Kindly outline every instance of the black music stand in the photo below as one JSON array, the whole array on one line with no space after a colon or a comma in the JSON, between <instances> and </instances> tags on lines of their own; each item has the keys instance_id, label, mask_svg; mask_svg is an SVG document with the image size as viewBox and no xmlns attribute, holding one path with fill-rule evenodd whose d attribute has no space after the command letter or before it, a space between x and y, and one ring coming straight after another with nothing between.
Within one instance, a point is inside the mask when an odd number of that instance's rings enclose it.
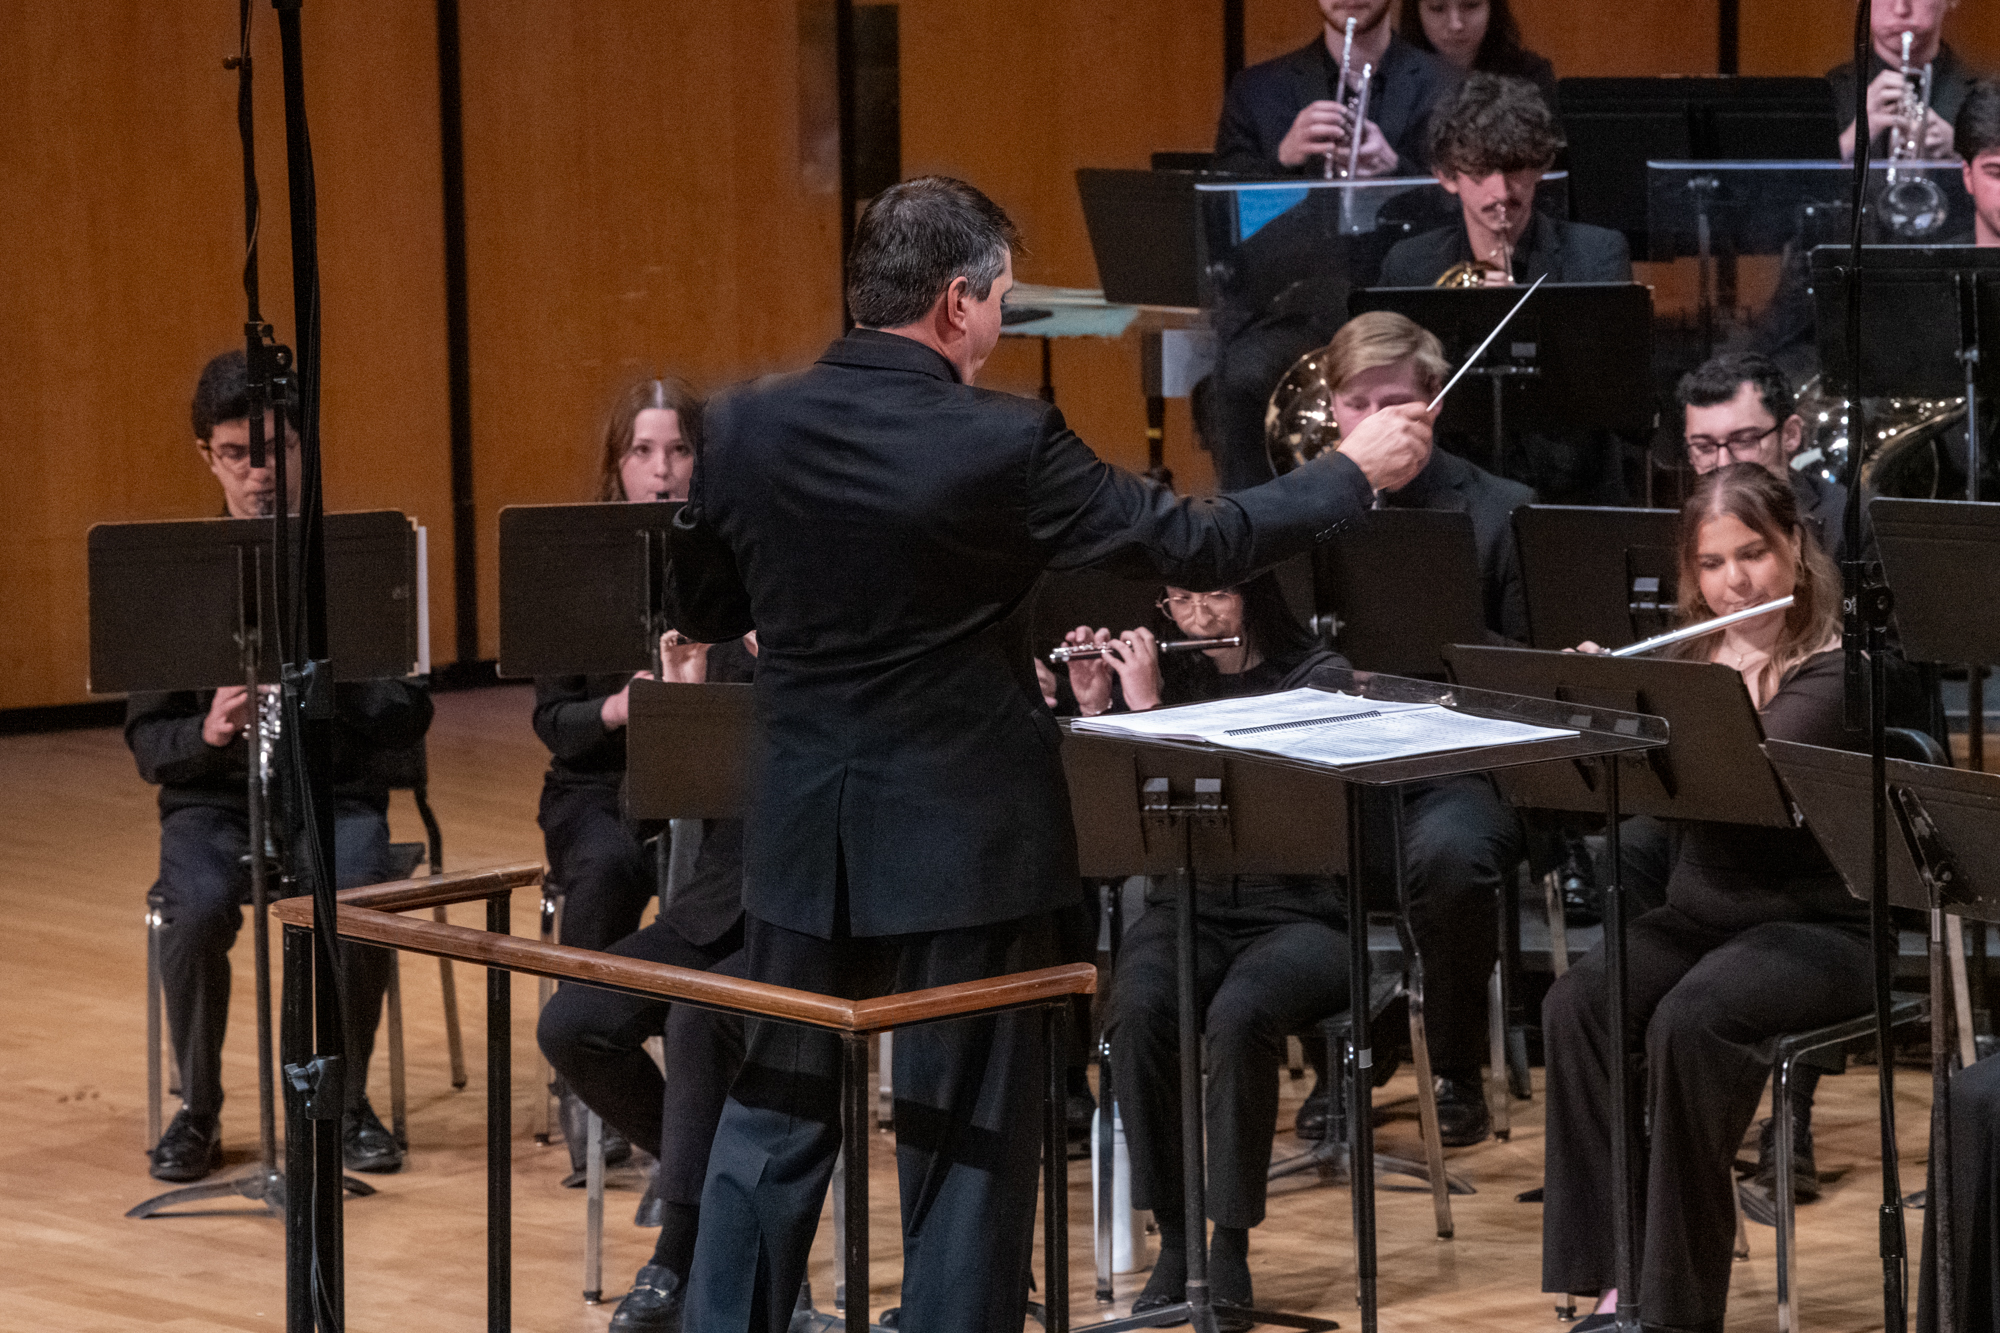
<instances>
[{"instance_id":1,"label":"black music stand","mask_svg":"<svg viewBox=\"0 0 2000 1333\"><path fill-rule=\"evenodd\" d=\"M90 689L96 693L185 690L243 683L257 699L259 685L277 681L279 664L271 522L260 519L210 519L175 522L100 524L89 529ZM418 612L426 593L418 574L416 529L407 517L392 510L325 515L330 644L336 681L405 676L423 668ZM233 1196L258 1202L267 1216L284 1216L286 1182L277 1157L268 926L269 871L280 844L269 824L262 707L247 708L249 852L258 1071L259 1160L248 1172L165 1191L133 1207L125 1216L148 1219L185 1204ZM355 1177L344 1176L346 1192L363 1197L376 1191Z\"/></svg>"},{"instance_id":2,"label":"black music stand","mask_svg":"<svg viewBox=\"0 0 2000 1333\"><path fill-rule=\"evenodd\" d=\"M1076 171L1077 190L1104 298L1113 304L1192 308L1201 305L1196 235L1196 180L1217 178L1204 173L1084 167Z\"/></svg>"},{"instance_id":3,"label":"black music stand","mask_svg":"<svg viewBox=\"0 0 2000 1333\"><path fill-rule=\"evenodd\" d=\"M1361 792L1522 764L1572 762L1661 746L1667 734L1660 720L1581 704L1560 704L1389 676L1330 669L1315 674L1314 686L1389 701L1430 703L1475 716L1501 718L1574 731L1571 736L1343 766L1315 764L1215 746L1068 731L1063 749L1084 875L1171 873L1176 876L1184 1198L1187 1212L1187 1302L1088 1326L1092 1333L1111 1333L1186 1317L1199 1333L1215 1333L1215 1314L1207 1285L1205 1187L1198 1023L1193 992L1194 885L1197 874L1347 873L1350 950L1349 1173L1353 1188L1357 1281L1363 1333L1375 1333L1377 1320L1369 959L1359 837ZM1452 1235L1447 1187L1432 1116L1426 1137L1432 1158L1429 1176L1442 1238ZM1327 1329L1332 1321L1252 1309L1242 1313L1258 1322L1305 1329ZM1403 898L1400 810L1392 800L1392 862L1399 903ZM1616 768L1611 766L1602 805L1615 824L1619 808ZM1408 965L1416 972L1415 996L1421 996L1421 962L1412 949ZM1323 824L1298 817L1309 807L1330 812ZM1428 1085L1427 1058L1418 1046L1419 1083Z\"/></svg>"},{"instance_id":4,"label":"black music stand","mask_svg":"<svg viewBox=\"0 0 2000 1333\"><path fill-rule=\"evenodd\" d=\"M1560 650L1590 640L1608 648L1666 631L1674 617L1676 574L1675 547L1676 510L1577 506L1529 505L1514 511L1513 520L1525 588L1532 648Z\"/></svg>"},{"instance_id":5,"label":"black music stand","mask_svg":"<svg viewBox=\"0 0 2000 1333\"><path fill-rule=\"evenodd\" d=\"M1636 253L1646 253L1648 162L1838 159L1840 121L1828 83L1818 78L1731 76L1712 77L1634 78L1564 78L1559 86L1575 220L1625 232Z\"/></svg>"},{"instance_id":6,"label":"black music stand","mask_svg":"<svg viewBox=\"0 0 2000 1333\"><path fill-rule=\"evenodd\" d=\"M1983 669L2000 662L2000 505L1962 501L1876 498L1870 501L1868 512L1887 581L1896 598L1896 618L1905 652L1912 660L1968 664L1968 763L1975 771L1985 769Z\"/></svg>"},{"instance_id":7,"label":"black music stand","mask_svg":"<svg viewBox=\"0 0 2000 1333\"><path fill-rule=\"evenodd\" d=\"M498 674L506 678L659 670L659 638L670 626L667 616L668 530L681 501L510 506L500 511L500 645Z\"/></svg>"},{"instance_id":8,"label":"black music stand","mask_svg":"<svg viewBox=\"0 0 2000 1333\"><path fill-rule=\"evenodd\" d=\"M1582 705L1658 715L1671 727L1669 743L1628 764L1623 807L1627 814L1788 828L1794 826L1786 796L1760 750L1762 728L1738 673L1727 667L1706 663L1458 645L1444 650L1456 678L1465 684ZM1638 1315L1635 1208L1638 1191L1630 1149L1638 1140L1637 1106L1631 1096L1636 1053L1627 1050L1623 1078L1613 1078L1613 1123L1625 1127L1612 1143L1618 1205L1614 1210L1619 1328L1637 1333ZM1581 765L1547 764L1498 773L1503 794L1516 806L1593 813L1605 807L1598 774ZM1607 855L1612 881L1605 892L1604 937L1611 1031L1625 1031L1625 906L1619 868L1619 829L1616 817L1606 820Z\"/></svg>"},{"instance_id":9,"label":"black music stand","mask_svg":"<svg viewBox=\"0 0 2000 1333\"><path fill-rule=\"evenodd\" d=\"M1457 394L1447 399L1437 424L1440 432L1491 439L1490 471L1503 475L1506 431L1558 434L1592 431L1638 434L1653 428L1651 289L1636 283L1550 284L1538 291L1468 374L1489 380L1491 395ZM1461 364L1520 300L1520 288L1507 286L1486 288L1378 287L1354 291L1349 301L1350 314L1386 309L1404 315L1440 338L1449 361Z\"/></svg>"},{"instance_id":10,"label":"black music stand","mask_svg":"<svg viewBox=\"0 0 2000 1333\"><path fill-rule=\"evenodd\" d=\"M1952 1330L1953 1274L1958 1256L1954 1250L1949 1082L1953 1047L1944 940L1947 914L1987 924L2000 921L2000 776L1886 759L1885 776L1900 837L1888 840L1888 893L1892 904L1926 913L1929 919L1932 1074L1931 1146L1926 1225L1936 1231L1937 1328ZM1822 847L1857 899L1870 901L1874 882L1872 825L1873 781L1871 756L1773 740L1764 747Z\"/></svg>"},{"instance_id":11,"label":"black music stand","mask_svg":"<svg viewBox=\"0 0 2000 1333\"><path fill-rule=\"evenodd\" d=\"M1488 637L1475 535L1470 516L1462 512L1382 507L1344 524L1315 551L1316 597L1320 615L1333 627L1334 644L1356 669L1402 676L1442 679L1445 671L1438 645L1456 642L1485 642Z\"/></svg>"}]
</instances>

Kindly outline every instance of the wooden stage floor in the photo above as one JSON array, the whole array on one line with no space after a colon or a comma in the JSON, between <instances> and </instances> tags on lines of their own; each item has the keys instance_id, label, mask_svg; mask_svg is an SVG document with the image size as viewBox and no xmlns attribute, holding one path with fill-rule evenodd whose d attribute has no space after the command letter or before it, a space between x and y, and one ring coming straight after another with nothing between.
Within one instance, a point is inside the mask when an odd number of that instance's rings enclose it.
<instances>
[{"instance_id":1,"label":"wooden stage floor","mask_svg":"<svg viewBox=\"0 0 2000 1333\"><path fill-rule=\"evenodd\" d=\"M10 997L0 1044L0 1330L268 1330L282 1327L282 1236L279 1222L254 1215L127 1221L121 1214L159 1188L145 1173L142 895L156 872L154 792L138 779L118 731L109 728L0 739L0 983ZM412 1145L408 1166L348 1209L348 1322L354 1330L483 1329L483 981L459 974L472 1083L461 1093L449 1088L436 965L408 958L404 970ZM1541 1182L1542 1120L1540 1101L1515 1105L1513 1139L1450 1154L1479 1192L1456 1200L1457 1239L1435 1238L1428 1193L1383 1191L1380 1205L1382 1328L1556 1331L1551 1298L1539 1292L1540 1208L1513 1199ZM534 812L545 755L528 726L529 690L512 687L440 696L430 747L433 794L452 868L540 858ZM1874 1217L1879 1188L1872 1070L1824 1081L1817 1119L1819 1163L1838 1179L1800 1215L1804 1326L1828 1332L1882 1327ZM581 1303L583 1192L558 1188L565 1150L534 1143L533 982L514 983L515 1327L561 1333L603 1331L612 1307ZM1253 1234L1252 1265L1260 1304L1321 1313L1355 1329L1348 1195L1302 1177L1276 1186L1267 1222ZM249 931L233 952L236 984L226 1068L225 1140L231 1169L254 1156L256 1129ZM1079 1323L1125 1308L1144 1274L1120 1277L1115 1308L1093 1301L1087 1162L1071 1164L1072 1308ZM877 1134L871 1153L875 1309L895 1303L898 1268L891 1138ZM1774 1329L1773 1232L1751 1227L1752 1259L1735 1267L1730 1330ZM650 1252L652 1234L629 1223L637 1194L627 1187L607 1205L606 1290L617 1294ZM1920 1072L1898 1071L1905 1189L1921 1183L1927 1083ZM1384 1149L1417 1156L1413 1080L1405 1070L1378 1096L1397 1116L1379 1135ZM830 1305L831 1225L815 1250L814 1285ZM408 796L397 796L391 818L398 837L416 836ZM378 1042L372 1100L387 1117L385 1053ZM534 930L533 897L514 902L515 931ZM1283 1125L1307 1084L1285 1083Z\"/></svg>"}]
</instances>

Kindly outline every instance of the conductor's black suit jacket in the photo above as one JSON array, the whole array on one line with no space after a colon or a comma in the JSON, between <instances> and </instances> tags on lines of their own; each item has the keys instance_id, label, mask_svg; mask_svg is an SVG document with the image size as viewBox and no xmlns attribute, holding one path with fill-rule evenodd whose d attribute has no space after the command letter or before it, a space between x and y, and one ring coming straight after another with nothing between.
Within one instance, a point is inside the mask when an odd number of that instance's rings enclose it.
<instances>
[{"instance_id":1,"label":"conductor's black suit jacket","mask_svg":"<svg viewBox=\"0 0 2000 1333\"><path fill-rule=\"evenodd\" d=\"M983 926L1074 905L1078 870L1057 725L1043 703L1032 665L1025 607L1043 570L1095 565L1202 590L1230 585L1305 548L1369 504L1368 482L1350 460L1331 454L1266 486L1211 499L1187 499L1100 461L1047 403L965 386L942 355L901 335L856 329L807 370L733 389L710 403L687 514L701 538L676 537L674 575L683 631L708 640L757 629L759 734L745 834L745 907L758 918L814 937L877 936Z\"/></svg>"}]
</instances>

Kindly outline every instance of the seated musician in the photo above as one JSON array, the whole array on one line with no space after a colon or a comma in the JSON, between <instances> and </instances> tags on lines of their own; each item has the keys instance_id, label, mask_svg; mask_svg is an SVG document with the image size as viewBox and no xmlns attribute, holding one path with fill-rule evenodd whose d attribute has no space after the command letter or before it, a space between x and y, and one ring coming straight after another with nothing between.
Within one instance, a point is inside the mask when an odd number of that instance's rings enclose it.
<instances>
[{"instance_id":1,"label":"seated musician","mask_svg":"<svg viewBox=\"0 0 2000 1333\"><path fill-rule=\"evenodd\" d=\"M737 1018L651 998L564 984L543 1010L538 1027L539 1046L566 1087L625 1141L657 1148L659 1162L636 1221L661 1227L654 1250L610 1320L612 1333L678 1333L698 1226L701 1195L714 1130L742 1055L741 1022ZM654 921L603 948L615 955L699 970L727 970L743 956L741 819L701 820L701 841L687 883L675 886ZM671 632L663 660L668 681L748 682L754 672L755 636L714 646L687 643ZM665 1079L643 1045L654 1036L664 1036ZM687 753L675 757L699 764L703 756Z\"/></svg>"},{"instance_id":2,"label":"seated musician","mask_svg":"<svg viewBox=\"0 0 2000 1333\"><path fill-rule=\"evenodd\" d=\"M1955 1329L1960 1333L2000 1333L2000 1268L1992 1260L2000 1248L2000 1195L1993 1183L2000 1178L2000 1058L1988 1057L1954 1074L1950 1084L1952 1165L1952 1213L1954 1240ZM1923 1222L1921 1278L1918 1284L1918 1333L1938 1333L1935 1303L1935 1216L1927 1208Z\"/></svg>"},{"instance_id":3,"label":"seated musician","mask_svg":"<svg viewBox=\"0 0 2000 1333\"><path fill-rule=\"evenodd\" d=\"M1456 71L1442 58L1418 49L1392 29L1390 0L1316 0L1323 26L1312 42L1297 51L1245 69L1231 81L1216 132L1215 169L1247 175L1320 175L1328 154L1334 155L1337 175L1344 173L1350 150L1349 107L1358 96L1363 65L1373 65L1357 173L1361 177L1423 174L1428 162L1424 132L1433 109L1458 79ZM1339 85L1347 19L1357 20L1349 63L1350 88L1343 98Z\"/></svg>"},{"instance_id":4,"label":"seated musician","mask_svg":"<svg viewBox=\"0 0 2000 1333\"><path fill-rule=\"evenodd\" d=\"M1310 876L1201 877L1198 887L1196 964L1207 1053L1207 1203L1214 1225L1209 1275L1222 1329L1250 1327L1226 1309L1253 1304L1247 1257L1248 1230L1262 1222L1278 1098L1278 1070L1287 1034L1347 1007L1347 944L1339 882ZM1070 661L1069 677L1082 713L1094 716L1113 707L1115 693L1134 711L1297 687L1318 667L1342 660L1318 646L1288 608L1275 576L1267 571L1239 588L1204 595L1169 586L1160 601L1162 620L1119 633L1078 627L1066 642L1104 644L1105 657ZM1154 1211L1161 1249L1148 1283L1131 1308L1135 1314L1185 1300L1185 1208L1181 1155L1175 925L1171 887L1157 883L1148 891L1148 909L1124 935L1106 1022L1120 1114L1131 1151L1133 1205ZM1161 654L1159 640L1241 637L1241 645Z\"/></svg>"},{"instance_id":5,"label":"seated musician","mask_svg":"<svg viewBox=\"0 0 2000 1333\"><path fill-rule=\"evenodd\" d=\"M1534 84L1552 108L1556 103L1557 82L1554 67L1546 57L1525 48L1508 0L1402 0L1398 22L1399 33L1417 49L1435 52L1464 74L1476 71L1524 79Z\"/></svg>"},{"instance_id":6,"label":"seated musician","mask_svg":"<svg viewBox=\"0 0 2000 1333\"><path fill-rule=\"evenodd\" d=\"M644 908L655 892L655 874L621 808L620 794L626 768L625 737L631 675L545 677L536 681L533 727L552 754L540 799L538 821L544 833L550 881L564 893L560 941L580 948L603 949L636 931ZM636 381L621 392L606 422L600 458L596 500L614 502L687 498L702 407L692 389L677 379L665 378ZM582 1168L581 1104L565 1089L557 1088L573 1172ZM614 1130L607 1146L607 1161L621 1161L630 1150Z\"/></svg>"},{"instance_id":7,"label":"seated musician","mask_svg":"<svg viewBox=\"0 0 2000 1333\"><path fill-rule=\"evenodd\" d=\"M1644 1044L1643 1116L1651 1135L1639 1168L1639 1314L1646 1327L1721 1330L1728 1291L1734 1226L1733 1162L1769 1075L1776 1037L1853 1017L1869 1006L1871 969L1865 905L1852 899L1808 831L1720 824L1683 825L1662 906L1637 917L1628 930L1629 1045ZM1680 645L1681 655L1737 669L1768 736L1836 747L1856 739L1844 730L1838 575L1827 556L1807 534L1792 489L1762 467L1738 463L1699 477L1682 511L1678 543L1680 616L1691 623L1790 595L1798 599L1788 612L1748 621ZM1577 1329L1610 1328L1615 1306L1609 1085L1617 1040L1606 1029L1604 962L1600 946L1555 982L1543 1009L1548 1091L1543 1289L1600 1296L1597 1312Z\"/></svg>"},{"instance_id":8,"label":"seated musician","mask_svg":"<svg viewBox=\"0 0 2000 1333\"><path fill-rule=\"evenodd\" d=\"M161 979L184 1103L150 1154L152 1176L177 1183L201 1179L221 1167L222 1054L231 988L229 957L249 892L248 709L261 706L241 683L213 689L133 694L128 702L124 734L143 779L160 787ZM386 787L370 770L374 754L419 743L433 715L427 690L413 681L378 680L336 685L333 753L335 860L339 888L379 882L391 876ZM288 425L280 446L275 414L266 415L267 467L251 466L245 354L239 349L213 358L200 373L191 408L198 452L222 489L225 517L267 519L276 507L275 450L287 449L288 504L297 507L300 476L298 435ZM403 1152L365 1098L367 1069L393 959L384 948L342 942L347 1061L342 1139L345 1166L356 1171L392 1172L400 1167ZM288 749L273 745L270 792L280 794ZM272 865L271 896L304 889L303 884L278 885L283 865ZM283 845L282 806L273 805L272 831Z\"/></svg>"},{"instance_id":9,"label":"seated musician","mask_svg":"<svg viewBox=\"0 0 2000 1333\"><path fill-rule=\"evenodd\" d=\"M1954 146L1963 163L1962 178L1974 208L1972 234L1964 242L1983 247L2000 246L2000 81L1982 79L1970 85L1954 125Z\"/></svg>"},{"instance_id":10,"label":"seated musician","mask_svg":"<svg viewBox=\"0 0 2000 1333\"><path fill-rule=\"evenodd\" d=\"M1546 274L1552 283L1629 282L1632 275L1628 245L1620 232L1565 220L1534 208L1535 189L1565 143L1550 108L1527 80L1474 72L1440 105L1429 129L1429 160L1441 186L1459 200L1461 221L1399 242L1385 256L1378 281L1380 286L1428 286L1460 273L1482 285L1529 282Z\"/></svg>"},{"instance_id":11,"label":"seated musician","mask_svg":"<svg viewBox=\"0 0 2000 1333\"><path fill-rule=\"evenodd\" d=\"M1411 927L1425 966L1425 1007L1442 1142L1455 1148L1480 1143L1490 1134L1490 1116L1479 1077L1486 1046L1486 987L1497 957L1497 916L1501 882L1522 854L1520 821L1482 774L1402 787L1406 876L1412 900ZM1482 604L1488 631L1503 640L1526 641L1526 605L1512 523L1512 511L1535 500L1531 489L1495 476L1446 451L1434 449L1422 470L1408 485L1380 494L1381 505L1466 512L1472 521L1479 562ZM1368 312L1346 323L1330 342L1327 373L1337 425L1344 437L1382 408L1430 401L1449 370L1436 337L1405 317L1391 312ZM1328 1082L1323 1075L1299 1117L1302 1134L1324 1125ZM1386 835L1388 807L1370 804L1367 815ZM1370 874L1385 884L1389 874L1386 857Z\"/></svg>"},{"instance_id":12,"label":"seated musician","mask_svg":"<svg viewBox=\"0 0 2000 1333\"><path fill-rule=\"evenodd\" d=\"M1837 564L1842 555L1847 488L1816 474L1790 466L1804 439L1804 422L1796 412L1793 392L1785 373L1770 359L1757 353L1725 354L1715 356L1679 380L1676 396L1683 410L1684 434L1689 466L1697 476L1734 463L1755 463L1791 487L1802 521Z\"/></svg>"},{"instance_id":13,"label":"seated musician","mask_svg":"<svg viewBox=\"0 0 2000 1333\"><path fill-rule=\"evenodd\" d=\"M1888 159L1893 129L1907 136L1916 128L1902 121L1906 99L1921 92L1902 77L1904 34L1912 36L1910 63L1919 83L1925 65L1932 74L1930 107L1915 157L1940 160L1953 156L1952 126L1976 74L1942 38L1943 21L1959 0L1887 0L1872 7L1866 98L1870 159ZM1851 60L1828 72L1826 78L1833 88L1835 113L1844 127L1839 140L1842 159L1852 161L1855 150L1855 68Z\"/></svg>"}]
</instances>

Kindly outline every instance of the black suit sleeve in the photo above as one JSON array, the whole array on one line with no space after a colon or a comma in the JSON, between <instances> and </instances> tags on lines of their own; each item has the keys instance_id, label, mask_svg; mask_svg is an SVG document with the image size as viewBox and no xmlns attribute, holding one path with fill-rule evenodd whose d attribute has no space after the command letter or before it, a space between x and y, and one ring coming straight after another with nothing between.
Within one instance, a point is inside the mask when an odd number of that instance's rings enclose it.
<instances>
[{"instance_id":1,"label":"black suit sleeve","mask_svg":"<svg viewBox=\"0 0 2000 1333\"><path fill-rule=\"evenodd\" d=\"M426 735L435 710L427 688L414 680L376 679L337 686L336 700L343 721L373 748L385 750L411 747Z\"/></svg>"},{"instance_id":2,"label":"black suit sleeve","mask_svg":"<svg viewBox=\"0 0 2000 1333\"><path fill-rule=\"evenodd\" d=\"M1028 466L1026 505L1030 538L1050 552L1050 569L1096 567L1135 578L1160 577L1176 585L1199 590L1232 585L1301 551L1366 510L1372 497L1366 478L1350 459L1331 453L1264 485L1213 497L1177 498L1169 489L1102 462L1064 423L1060 413L1050 407Z\"/></svg>"},{"instance_id":3,"label":"black suit sleeve","mask_svg":"<svg viewBox=\"0 0 2000 1333\"><path fill-rule=\"evenodd\" d=\"M754 629L750 601L732 551L707 521L702 508L703 472L701 456L697 454L688 502L675 515L670 529L669 622L684 636L696 642L717 643L739 638Z\"/></svg>"},{"instance_id":4,"label":"black suit sleeve","mask_svg":"<svg viewBox=\"0 0 2000 1333\"><path fill-rule=\"evenodd\" d=\"M208 745L201 734L213 692L178 691L169 693L135 693L129 697L124 733L142 778L151 785L184 786L242 771L245 761L241 736L222 748Z\"/></svg>"},{"instance_id":5,"label":"black suit sleeve","mask_svg":"<svg viewBox=\"0 0 2000 1333\"><path fill-rule=\"evenodd\" d=\"M1277 159L1277 144L1267 144L1256 114L1254 79L1240 73L1230 84L1217 128L1214 170L1245 175L1289 174Z\"/></svg>"},{"instance_id":6,"label":"black suit sleeve","mask_svg":"<svg viewBox=\"0 0 2000 1333\"><path fill-rule=\"evenodd\" d=\"M602 722L601 709L605 696L592 694L585 676L539 677L535 683L535 699L532 720L534 731L558 761L573 762L582 758L610 735Z\"/></svg>"}]
</instances>

